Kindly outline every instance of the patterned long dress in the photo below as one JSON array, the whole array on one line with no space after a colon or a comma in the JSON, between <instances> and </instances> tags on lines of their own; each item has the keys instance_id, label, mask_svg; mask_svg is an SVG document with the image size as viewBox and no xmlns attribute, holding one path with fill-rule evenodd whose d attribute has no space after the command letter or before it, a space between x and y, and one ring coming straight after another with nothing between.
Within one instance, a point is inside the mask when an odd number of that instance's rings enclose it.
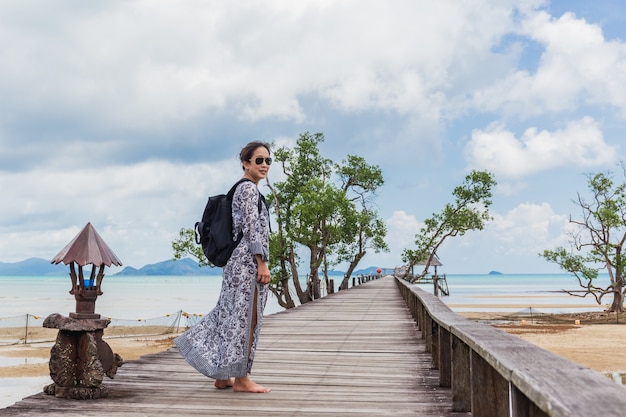
<instances>
[{"instance_id":1,"label":"patterned long dress","mask_svg":"<svg viewBox=\"0 0 626 417\"><path fill-rule=\"evenodd\" d=\"M194 326L173 341L187 362L204 375L216 379L227 379L231 377L243 377L250 373L255 355L256 347L268 294L268 286L257 283L257 268L255 255L260 254L267 263L269 256L269 214L265 205L261 203L262 209L259 214L259 192L254 182L246 181L237 186L232 202L233 220L233 231L236 236L243 229L243 237L224 269L222 288L216 307ZM257 324L253 332L251 332L253 308L255 304L255 289L256 293Z\"/></svg>"}]
</instances>

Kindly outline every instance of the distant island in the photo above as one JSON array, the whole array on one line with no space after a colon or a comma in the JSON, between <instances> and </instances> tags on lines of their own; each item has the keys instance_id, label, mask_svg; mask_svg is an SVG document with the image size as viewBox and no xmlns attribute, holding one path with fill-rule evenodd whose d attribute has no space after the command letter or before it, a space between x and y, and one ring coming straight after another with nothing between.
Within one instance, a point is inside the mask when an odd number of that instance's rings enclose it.
<instances>
[{"instance_id":1,"label":"distant island","mask_svg":"<svg viewBox=\"0 0 626 417\"><path fill-rule=\"evenodd\" d=\"M113 276L158 276L193 275L214 275L222 273L222 268L214 268L206 266L200 267L196 261L190 258L185 258L180 260L168 260L146 265L138 269L129 266L124 268L123 270L112 275Z\"/></svg>"},{"instance_id":2,"label":"distant island","mask_svg":"<svg viewBox=\"0 0 626 417\"><path fill-rule=\"evenodd\" d=\"M39 258L30 258L23 261L12 263L6 263L0 262L0 276L63 276L69 274L69 268L65 265L61 264L59 265L51 264L50 260L47 260Z\"/></svg>"},{"instance_id":3,"label":"distant island","mask_svg":"<svg viewBox=\"0 0 626 417\"><path fill-rule=\"evenodd\" d=\"M222 272L222 268L200 267L196 261L190 258L186 258L179 260L167 260L137 268L128 266L116 273L109 276L188 276L220 275ZM69 269L67 265L59 264L53 264L48 260L40 258L30 258L23 261L12 263L6 263L0 262L0 276L64 276L69 273ZM376 273L377 267L372 266L365 269L355 271L353 275L364 275ZM333 270L328 273L331 276L343 276L346 272Z\"/></svg>"},{"instance_id":4,"label":"distant island","mask_svg":"<svg viewBox=\"0 0 626 417\"><path fill-rule=\"evenodd\" d=\"M221 274L222 268L199 267L197 262L189 258L186 258L178 261L169 260L147 265L138 269L128 266L118 272L110 275L113 276L124 275L128 276L135 275L145 276L154 275L210 275ZM63 276L69 274L69 269L67 265L61 264L52 264L49 260L38 258L30 258L23 261L12 263L4 263L0 262L0 276Z\"/></svg>"},{"instance_id":5,"label":"distant island","mask_svg":"<svg viewBox=\"0 0 626 417\"><path fill-rule=\"evenodd\" d=\"M491 271L487 274L492 275L501 275L504 274L498 271Z\"/></svg>"}]
</instances>

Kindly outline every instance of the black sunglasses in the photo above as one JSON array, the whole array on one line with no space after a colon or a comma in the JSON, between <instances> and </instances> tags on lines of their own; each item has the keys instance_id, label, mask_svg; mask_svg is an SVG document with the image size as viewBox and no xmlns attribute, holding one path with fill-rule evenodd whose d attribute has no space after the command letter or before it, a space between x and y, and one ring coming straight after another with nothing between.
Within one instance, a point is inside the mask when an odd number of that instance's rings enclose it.
<instances>
[{"instance_id":1,"label":"black sunglasses","mask_svg":"<svg viewBox=\"0 0 626 417\"><path fill-rule=\"evenodd\" d=\"M265 162L267 165L271 165L272 161L272 158L270 157L265 158L261 157L258 157L254 159L254 161L256 164L257 165L261 165L265 160Z\"/></svg>"}]
</instances>

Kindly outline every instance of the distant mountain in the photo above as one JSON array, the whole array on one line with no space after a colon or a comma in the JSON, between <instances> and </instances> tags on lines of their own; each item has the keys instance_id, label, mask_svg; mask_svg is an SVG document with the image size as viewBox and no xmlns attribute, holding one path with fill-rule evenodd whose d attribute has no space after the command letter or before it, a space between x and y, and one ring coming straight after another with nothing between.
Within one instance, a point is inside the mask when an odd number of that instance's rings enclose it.
<instances>
[{"instance_id":1,"label":"distant mountain","mask_svg":"<svg viewBox=\"0 0 626 417\"><path fill-rule=\"evenodd\" d=\"M187 258L179 261L169 260L153 264L147 265L139 269L128 267L113 275L209 275L221 274L221 268L199 267L197 263L191 259ZM12 263L6 263L0 262L0 276L66 276L69 272L69 266L62 264L56 265L45 259L39 258L30 258L23 261Z\"/></svg>"},{"instance_id":2,"label":"distant mountain","mask_svg":"<svg viewBox=\"0 0 626 417\"><path fill-rule=\"evenodd\" d=\"M113 275L169 275L173 276L178 275L218 275L222 273L222 268L199 267L196 261L189 258L185 258L178 261L168 260L153 264L149 264L139 269L128 267ZM364 275L376 273L377 267L369 267L369 268L355 271L354 275ZM343 276L345 271L330 270L328 276ZM306 275L306 271L302 274ZM323 274L320 271L320 276Z\"/></svg>"},{"instance_id":3,"label":"distant mountain","mask_svg":"<svg viewBox=\"0 0 626 417\"><path fill-rule=\"evenodd\" d=\"M131 267L126 267L121 271L112 275L131 275L150 276L167 275L171 276L184 275L212 275L221 274L223 268L199 267L197 262L189 258L185 258L177 261L171 260L163 261L158 263L145 265L144 267L138 269Z\"/></svg>"},{"instance_id":4,"label":"distant mountain","mask_svg":"<svg viewBox=\"0 0 626 417\"><path fill-rule=\"evenodd\" d=\"M182 275L220 275L223 268L199 267L196 261L190 258L186 258L178 261L168 260L146 265L138 269L133 267L128 266L119 272L111 275L114 276L121 275L158 276L169 275L173 276ZM31 258L15 263L4 263L0 262L0 276L64 276L69 273L69 269L67 265L60 264L58 265L51 264L49 260L38 258ZM377 267L371 267L354 271L353 275L366 275L376 273ZM328 276L343 276L346 271L330 270ZM302 276L306 276L306 272L302 272Z\"/></svg>"},{"instance_id":5,"label":"distant mountain","mask_svg":"<svg viewBox=\"0 0 626 417\"><path fill-rule=\"evenodd\" d=\"M372 266L365 269L354 271L354 275L364 275L377 274L377 269L380 267Z\"/></svg>"},{"instance_id":6,"label":"distant mountain","mask_svg":"<svg viewBox=\"0 0 626 417\"><path fill-rule=\"evenodd\" d=\"M69 269L67 265L61 264L56 265L47 260L39 258L30 258L25 260L14 263L6 263L0 262L0 276L63 276L69 274Z\"/></svg>"},{"instance_id":7,"label":"distant mountain","mask_svg":"<svg viewBox=\"0 0 626 417\"><path fill-rule=\"evenodd\" d=\"M367 268L353 271L353 275L365 275L374 274L378 273L376 271L378 267L372 266ZM328 272L328 276L339 276L343 277L345 275L346 271L336 270L329 270ZM323 272L321 269L319 272L319 277L323 276ZM306 275L309 272L308 271L306 272L302 272Z\"/></svg>"}]
</instances>

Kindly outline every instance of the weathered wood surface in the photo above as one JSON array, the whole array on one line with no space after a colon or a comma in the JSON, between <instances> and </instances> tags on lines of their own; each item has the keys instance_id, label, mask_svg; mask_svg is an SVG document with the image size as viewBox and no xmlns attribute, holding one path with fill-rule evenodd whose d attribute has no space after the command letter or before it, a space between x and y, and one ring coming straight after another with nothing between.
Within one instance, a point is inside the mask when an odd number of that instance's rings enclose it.
<instances>
[{"instance_id":1,"label":"weathered wood surface","mask_svg":"<svg viewBox=\"0 0 626 417\"><path fill-rule=\"evenodd\" d=\"M439 372L433 369L431 355L425 351L424 341L399 293L394 278L387 277L361 285L289 311L282 312L265 318L252 376L254 380L273 389L269 394L245 394L213 389L213 381L199 374L184 361L175 349L123 364L114 380L104 381L111 393L109 398L81 401L56 398L43 394L36 394L0 411L0 416L107 416L111 417L156 416L316 416L467 416L471 414L451 412L452 395L450 389L439 387Z\"/></svg>"},{"instance_id":2,"label":"weathered wood surface","mask_svg":"<svg viewBox=\"0 0 626 417\"><path fill-rule=\"evenodd\" d=\"M431 329L430 335L425 333L426 350L433 352L433 357L439 364L442 386L451 378L453 402L453 410L471 410L475 416L488 417L524 416L537 417L588 417L592 416L619 417L626 415L626 390L599 373L486 324L471 321L457 315L437 297L401 280L396 281L406 299L409 307L423 329ZM450 361L450 365L441 363L442 359ZM607 349L599 345L598 349Z\"/></svg>"}]
</instances>

